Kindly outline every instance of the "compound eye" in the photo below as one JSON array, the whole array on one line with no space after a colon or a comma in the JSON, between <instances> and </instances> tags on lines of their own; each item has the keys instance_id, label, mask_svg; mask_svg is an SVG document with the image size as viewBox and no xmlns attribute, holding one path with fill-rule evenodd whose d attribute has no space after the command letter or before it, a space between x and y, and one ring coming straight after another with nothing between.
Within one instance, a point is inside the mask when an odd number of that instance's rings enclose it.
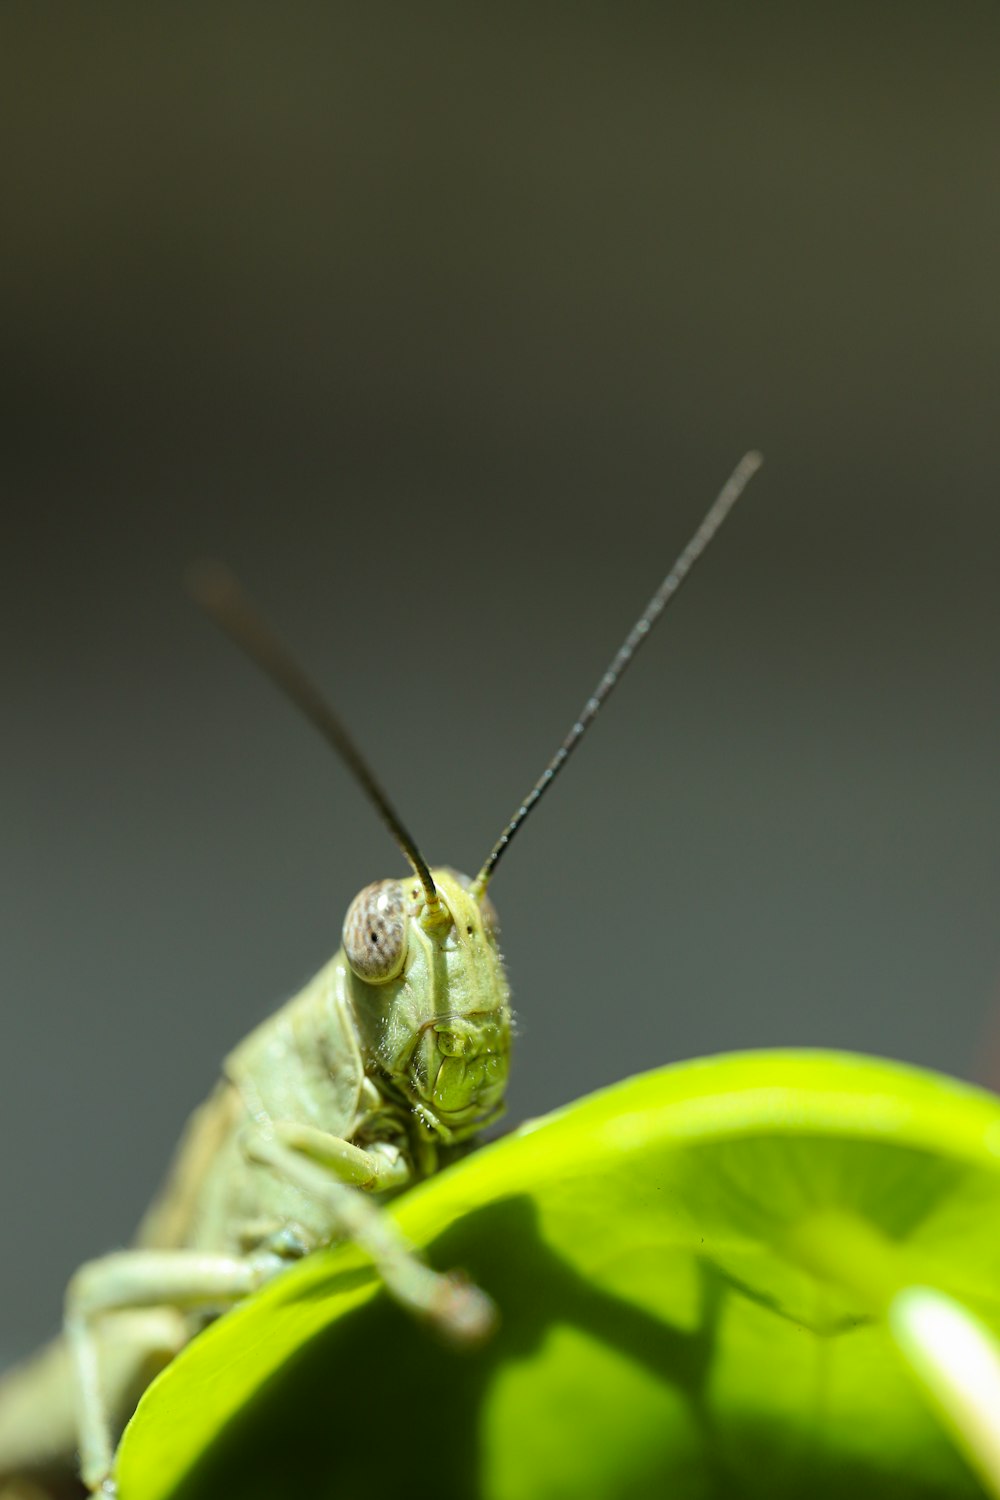
<instances>
[{"instance_id":1,"label":"compound eye","mask_svg":"<svg viewBox=\"0 0 1000 1500\"><path fill-rule=\"evenodd\" d=\"M381 984L395 978L402 969L406 954L407 929L402 891L398 881L384 880L368 886L357 895L348 909L343 928L343 945L350 967L359 978L371 984Z\"/></svg>"},{"instance_id":2,"label":"compound eye","mask_svg":"<svg viewBox=\"0 0 1000 1500\"><path fill-rule=\"evenodd\" d=\"M479 905L485 930L495 941L499 941L500 931L499 919L495 906L487 893L483 892L479 899ZM465 891L469 891L473 882L469 876L450 867L445 867Z\"/></svg>"},{"instance_id":3,"label":"compound eye","mask_svg":"<svg viewBox=\"0 0 1000 1500\"><path fill-rule=\"evenodd\" d=\"M500 927L497 911L489 895L484 892L480 899L479 903L485 929L494 940L499 941Z\"/></svg>"}]
</instances>

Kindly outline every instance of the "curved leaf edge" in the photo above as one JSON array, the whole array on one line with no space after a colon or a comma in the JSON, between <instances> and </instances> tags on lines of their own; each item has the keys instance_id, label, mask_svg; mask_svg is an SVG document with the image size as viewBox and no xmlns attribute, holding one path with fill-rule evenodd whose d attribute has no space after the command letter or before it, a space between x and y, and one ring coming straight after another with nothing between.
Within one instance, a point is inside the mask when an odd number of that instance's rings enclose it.
<instances>
[{"instance_id":1,"label":"curved leaf edge","mask_svg":"<svg viewBox=\"0 0 1000 1500\"><path fill-rule=\"evenodd\" d=\"M735 1052L673 1064L610 1085L521 1126L406 1193L386 1208L412 1243L423 1249L459 1217L551 1173L590 1172L600 1160L671 1141L702 1141L770 1134L846 1137L917 1147L1000 1171L1000 1100L982 1090L924 1068L848 1052L801 1049ZM225 1369L231 1386L215 1429L219 1430L266 1379L324 1326L376 1295L381 1285L366 1258L352 1246L340 1244L312 1255L220 1319L187 1347L149 1387L122 1439L117 1470L123 1500L162 1500L193 1465L211 1433L171 1431L170 1414L175 1390L189 1411L201 1389L218 1397L220 1375ZM253 1372L241 1381L241 1368Z\"/></svg>"}]
</instances>

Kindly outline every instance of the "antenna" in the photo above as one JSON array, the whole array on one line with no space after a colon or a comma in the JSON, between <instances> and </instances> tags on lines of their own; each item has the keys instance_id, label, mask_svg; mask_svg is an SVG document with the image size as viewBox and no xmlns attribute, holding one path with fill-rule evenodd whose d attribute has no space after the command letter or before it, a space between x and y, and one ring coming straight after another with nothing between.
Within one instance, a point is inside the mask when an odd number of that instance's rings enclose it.
<instances>
[{"instance_id":1,"label":"antenna","mask_svg":"<svg viewBox=\"0 0 1000 1500\"><path fill-rule=\"evenodd\" d=\"M186 574L186 585L197 602L275 685L297 706L344 761L412 867L426 894L426 917L432 920L442 906L427 863L347 730L285 646L253 606L234 576L225 566L212 562L196 563Z\"/></svg>"},{"instance_id":2,"label":"antenna","mask_svg":"<svg viewBox=\"0 0 1000 1500\"><path fill-rule=\"evenodd\" d=\"M560 747L499 837L470 889L477 900L483 895L499 861L515 834L559 773L632 661L636 653L703 553L763 461L761 453L750 451L742 458L696 531L651 599L598 683Z\"/></svg>"}]
</instances>

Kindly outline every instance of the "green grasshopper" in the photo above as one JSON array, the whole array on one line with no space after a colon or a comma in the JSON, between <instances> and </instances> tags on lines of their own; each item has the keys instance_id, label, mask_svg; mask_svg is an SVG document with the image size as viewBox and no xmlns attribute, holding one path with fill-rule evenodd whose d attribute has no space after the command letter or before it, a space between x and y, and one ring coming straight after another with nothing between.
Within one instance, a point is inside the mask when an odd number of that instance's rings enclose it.
<instances>
[{"instance_id":1,"label":"green grasshopper","mask_svg":"<svg viewBox=\"0 0 1000 1500\"><path fill-rule=\"evenodd\" d=\"M190 1120L162 1192L141 1222L133 1247L88 1262L73 1276L67 1289L63 1338L0 1385L0 1475L44 1471L78 1444L81 1479L91 1491L113 1495L114 1442L144 1386L206 1323L304 1255L338 1240L351 1240L371 1258L390 1296L459 1344L487 1336L496 1316L489 1297L457 1273L437 1274L412 1252L374 1201L440 1169L503 1111L511 1038L509 988L498 945L498 923L486 889L508 844L561 769L761 462L757 453L745 455L608 667L562 744L472 880L446 868L430 868L345 728L224 569L204 566L191 579L196 599L332 744L376 809L411 867L411 875L366 885L347 909L341 950L300 993L248 1036L224 1061L220 1084Z\"/></svg>"}]
</instances>

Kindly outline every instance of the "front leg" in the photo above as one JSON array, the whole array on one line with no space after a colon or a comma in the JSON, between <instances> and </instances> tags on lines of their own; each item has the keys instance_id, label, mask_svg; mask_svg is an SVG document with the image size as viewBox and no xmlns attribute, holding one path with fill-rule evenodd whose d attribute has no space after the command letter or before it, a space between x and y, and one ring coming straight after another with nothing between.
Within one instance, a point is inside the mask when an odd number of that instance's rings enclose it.
<instances>
[{"instance_id":1,"label":"front leg","mask_svg":"<svg viewBox=\"0 0 1000 1500\"><path fill-rule=\"evenodd\" d=\"M309 1126L279 1120L267 1131L255 1127L243 1136L243 1147L249 1159L269 1168L326 1209L334 1235L352 1241L371 1258L391 1295L409 1311L428 1319L457 1341L474 1342L484 1337L495 1325L495 1308L485 1293L455 1274L439 1275L420 1260L385 1213L370 1201L362 1189L375 1190L404 1185L410 1175L404 1159L390 1147L373 1146L369 1151Z\"/></svg>"},{"instance_id":2,"label":"front leg","mask_svg":"<svg viewBox=\"0 0 1000 1500\"><path fill-rule=\"evenodd\" d=\"M273 1126L274 1138L297 1154L320 1166L339 1182L373 1192L405 1187L413 1181L413 1173L403 1153L389 1142L374 1142L365 1150L343 1139L313 1126L292 1121L279 1121ZM244 1138L244 1148L250 1159L255 1160L253 1141L266 1133L254 1127Z\"/></svg>"}]
</instances>

